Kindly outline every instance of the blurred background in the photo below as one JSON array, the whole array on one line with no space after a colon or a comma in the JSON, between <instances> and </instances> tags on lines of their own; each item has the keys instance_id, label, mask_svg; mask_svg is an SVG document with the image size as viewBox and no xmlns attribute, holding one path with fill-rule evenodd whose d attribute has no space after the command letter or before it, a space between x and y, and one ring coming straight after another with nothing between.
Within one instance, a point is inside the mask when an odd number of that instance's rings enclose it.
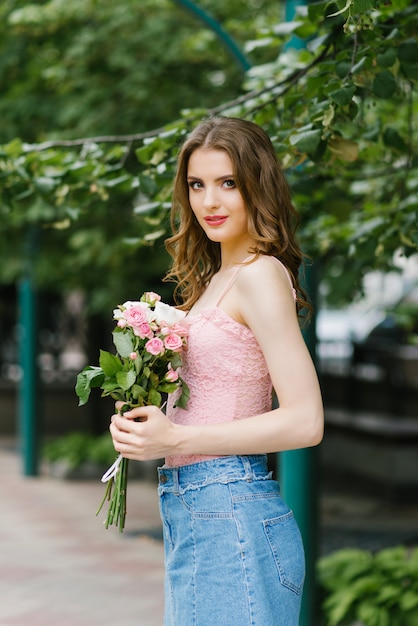
<instances>
[{"instance_id":1,"label":"blurred background","mask_svg":"<svg viewBox=\"0 0 418 626\"><path fill-rule=\"evenodd\" d=\"M269 460L290 493L310 559L303 624L312 624L318 517L321 521L321 552L328 553L348 545L375 550L401 542L416 546L418 491L418 164L417 155L418 3L414 0L392 2L323 0L117 0L2 0L0 10L0 445L20 456L22 475L95 480L115 457L107 429L114 402L93 393L88 405L79 408L74 390L77 374L86 364L97 365L100 349L112 350L112 310L123 301L137 299L145 290L155 290L170 303L173 285L161 282L170 262L163 243L170 231L169 208L177 151L187 132L206 115L217 114L249 118L268 131L287 174L301 219L298 235L307 259L302 277L315 307L314 319L304 333L318 370L325 402L326 437L318 449ZM417 624L418 586L406 597L405 585L418 584L417 567L402 578L399 552L392 554L393 575L386 569L387 596L377 599L366 594L364 613L350 615L368 625ZM351 588L338 554L324 566L322 581L338 581L342 594ZM137 464L137 477L155 481L155 464ZM34 484L15 481L9 497L22 490L23 499ZM335 611L361 600L360 583L357 594L343 605L336 589ZM337 624L330 601L328 623ZM381 571L374 589L384 589ZM396 613L395 602L410 602ZM394 591L394 579L403 587ZM292 487L289 477L300 481Z\"/></svg>"}]
</instances>

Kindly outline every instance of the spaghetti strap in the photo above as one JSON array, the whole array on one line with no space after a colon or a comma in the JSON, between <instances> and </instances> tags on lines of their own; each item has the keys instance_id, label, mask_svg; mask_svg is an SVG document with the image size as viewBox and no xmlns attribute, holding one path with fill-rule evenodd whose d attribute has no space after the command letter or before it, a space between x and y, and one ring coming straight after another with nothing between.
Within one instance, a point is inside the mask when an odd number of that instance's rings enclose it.
<instances>
[{"instance_id":1,"label":"spaghetti strap","mask_svg":"<svg viewBox=\"0 0 418 626\"><path fill-rule=\"evenodd\" d=\"M233 274L222 291L219 297L216 302L215 306L218 307L220 303L234 282L236 278L238 272L241 266L237 266Z\"/></svg>"},{"instance_id":2,"label":"spaghetti strap","mask_svg":"<svg viewBox=\"0 0 418 626\"><path fill-rule=\"evenodd\" d=\"M236 278L238 272L242 265L251 259L254 255L251 255L245 259L238 265L237 265L233 274L222 291L216 302L215 306L218 307L220 303L234 282Z\"/></svg>"}]
</instances>

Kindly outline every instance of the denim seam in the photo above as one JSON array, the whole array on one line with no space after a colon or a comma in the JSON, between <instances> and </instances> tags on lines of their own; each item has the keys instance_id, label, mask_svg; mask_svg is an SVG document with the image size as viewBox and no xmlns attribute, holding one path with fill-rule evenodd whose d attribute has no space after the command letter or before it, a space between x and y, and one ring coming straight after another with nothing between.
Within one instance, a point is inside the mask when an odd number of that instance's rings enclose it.
<instances>
[{"instance_id":1,"label":"denim seam","mask_svg":"<svg viewBox=\"0 0 418 626\"><path fill-rule=\"evenodd\" d=\"M191 530L193 545L193 562L194 562L192 583L193 587L193 626L197 626L197 621L196 606L197 602L196 593L196 576L197 572L196 542L194 528L194 520L192 515L190 521Z\"/></svg>"},{"instance_id":2,"label":"denim seam","mask_svg":"<svg viewBox=\"0 0 418 626\"><path fill-rule=\"evenodd\" d=\"M281 497L277 492L273 492L269 493L254 494L242 495L237 495L233 497L233 503L244 502L248 502L260 500L272 499Z\"/></svg>"},{"instance_id":3,"label":"denim seam","mask_svg":"<svg viewBox=\"0 0 418 626\"><path fill-rule=\"evenodd\" d=\"M249 626L254 626L252 611L252 605L250 595L250 591L248 578L248 574L246 564L246 552L244 548L242 538L242 534L240 530L240 524L238 519L235 514L235 508L236 507L232 506L233 516L235 524L240 551L241 557L241 561L243 572L244 581L246 592L247 606L248 608ZM230 491L231 501L233 505L233 502L231 490Z\"/></svg>"},{"instance_id":4,"label":"denim seam","mask_svg":"<svg viewBox=\"0 0 418 626\"><path fill-rule=\"evenodd\" d=\"M179 485L171 485L167 487L166 485L159 485L158 489L158 493L160 496L166 493L173 493L176 495L182 495L188 491L197 490L212 484L229 484L235 482L249 482L249 476L237 475L231 475L229 476L221 476L218 478L207 478L202 482L190 484L183 488ZM251 476L251 481L266 481L271 479L271 474L259 476L255 475Z\"/></svg>"}]
</instances>

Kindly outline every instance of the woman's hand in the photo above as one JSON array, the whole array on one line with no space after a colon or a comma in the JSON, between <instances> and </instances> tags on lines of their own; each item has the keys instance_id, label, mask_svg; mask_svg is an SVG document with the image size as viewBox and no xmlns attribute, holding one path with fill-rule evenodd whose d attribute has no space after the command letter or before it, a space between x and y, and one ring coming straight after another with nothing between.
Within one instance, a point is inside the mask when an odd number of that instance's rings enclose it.
<instances>
[{"instance_id":1,"label":"woman's hand","mask_svg":"<svg viewBox=\"0 0 418 626\"><path fill-rule=\"evenodd\" d=\"M145 406L128 410L123 415L119 412L111 417L110 431L115 449L125 458L142 461L159 459L173 453L176 427L163 413L157 406ZM115 410L120 411L125 403L117 401Z\"/></svg>"}]
</instances>

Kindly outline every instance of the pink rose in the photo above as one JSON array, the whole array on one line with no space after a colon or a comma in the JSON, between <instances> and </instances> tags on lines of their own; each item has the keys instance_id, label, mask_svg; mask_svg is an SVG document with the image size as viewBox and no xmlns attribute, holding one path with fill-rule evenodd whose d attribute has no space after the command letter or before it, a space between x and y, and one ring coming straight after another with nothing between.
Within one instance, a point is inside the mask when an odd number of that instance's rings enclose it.
<instances>
[{"instance_id":1,"label":"pink rose","mask_svg":"<svg viewBox=\"0 0 418 626\"><path fill-rule=\"evenodd\" d=\"M169 364L169 368L164 378L168 382L175 382L178 380L179 376L178 372L176 370L172 369L170 365Z\"/></svg>"},{"instance_id":2,"label":"pink rose","mask_svg":"<svg viewBox=\"0 0 418 626\"><path fill-rule=\"evenodd\" d=\"M164 344L162 340L156 337L157 338L150 339L145 345L145 347L146 351L155 356L157 356L164 353L165 349L164 348Z\"/></svg>"},{"instance_id":3,"label":"pink rose","mask_svg":"<svg viewBox=\"0 0 418 626\"><path fill-rule=\"evenodd\" d=\"M171 332L170 334L165 337L164 344L167 350L172 350L170 351L178 352L182 350L183 344L182 339L178 334L174 333Z\"/></svg>"},{"instance_id":4,"label":"pink rose","mask_svg":"<svg viewBox=\"0 0 418 626\"><path fill-rule=\"evenodd\" d=\"M151 339L153 336L153 332L148 322L144 322L138 326L133 327L134 333L134 334L142 339L146 338Z\"/></svg>"},{"instance_id":5,"label":"pink rose","mask_svg":"<svg viewBox=\"0 0 418 626\"><path fill-rule=\"evenodd\" d=\"M171 328L171 332L172 332L180 336L181 337L187 337L188 335L188 330L186 327L176 323Z\"/></svg>"},{"instance_id":6,"label":"pink rose","mask_svg":"<svg viewBox=\"0 0 418 626\"><path fill-rule=\"evenodd\" d=\"M155 293L156 292L148 291L150 292L145 292L143 296L143 301L147 303L151 306L154 306L156 302L161 300L161 296Z\"/></svg>"},{"instance_id":7,"label":"pink rose","mask_svg":"<svg viewBox=\"0 0 418 626\"><path fill-rule=\"evenodd\" d=\"M136 352L131 352L130 354L130 358L131 360L135 360L137 357L138 356Z\"/></svg>"},{"instance_id":8,"label":"pink rose","mask_svg":"<svg viewBox=\"0 0 418 626\"><path fill-rule=\"evenodd\" d=\"M126 309L123 313L123 316L126 321L127 325L131 326L132 328L137 329L144 323L148 323L147 312L144 306L137 305Z\"/></svg>"}]
</instances>

